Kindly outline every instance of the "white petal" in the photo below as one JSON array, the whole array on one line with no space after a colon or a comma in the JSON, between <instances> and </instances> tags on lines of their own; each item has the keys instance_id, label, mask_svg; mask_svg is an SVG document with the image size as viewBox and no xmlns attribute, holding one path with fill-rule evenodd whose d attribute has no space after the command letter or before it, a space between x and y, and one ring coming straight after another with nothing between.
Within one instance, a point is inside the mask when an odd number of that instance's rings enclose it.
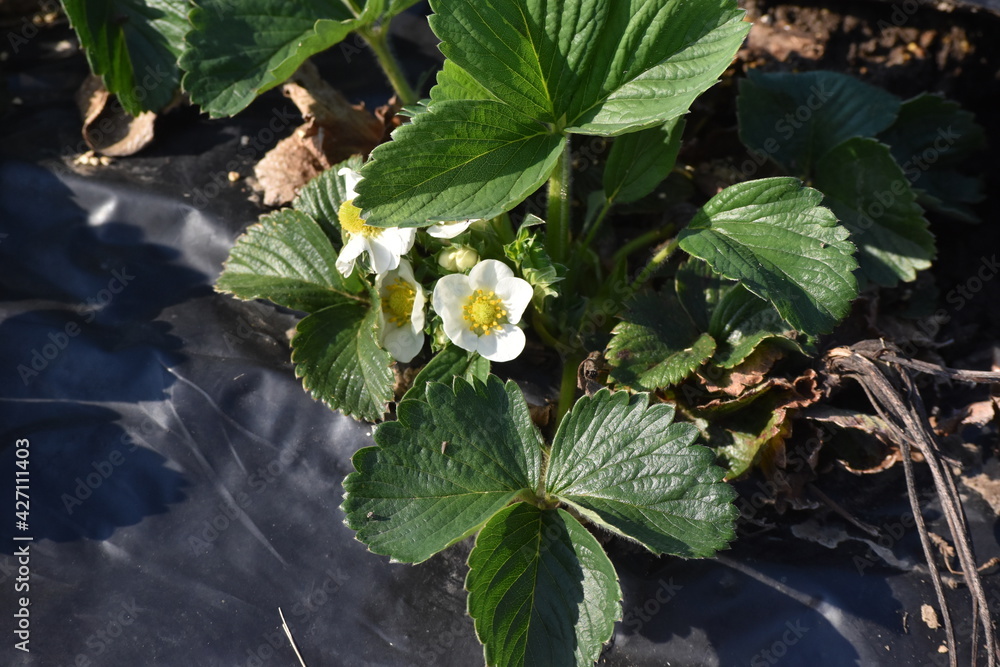
<instances>
[{"instance_id":1,"label":"white petal","mask_svg":"<svg viewBox=\"0 0 1000 667\"><path fill-rule=\"evenodd\" d=\"M425 310L426 298L423 290L419 285L414 282L413 285L416 291L414 297L413 308L411 314L411 323L412 327L415 332L422 331L425 324Z\"/></svg>"},{"instance_id":2,"label":"white petal","mask_svg":"<svg viewBox=\"0 0 1000 667\"><path fill-rule=\"evenodd\" d=\"M497 296L503 301L507 314L508 321L515 324L520 320L533 295L533 288L527 281L514 277L500 279L494 290Z\"/></svg>"},{"instance_id":3,"label":"white petal","mask_svg":"<svg viewBox=\"0 0 1000 667\"><path fill-rule=\"evenodd\" d=\"M346 193L345 192L346 201L351 201L357 196L356 189L357 184L362 180L361 174L349 168L345 167L338 171L338 175L342 176L344 180Z\"/></svg>"},{"instance_id":4,"label":"white petal","mask_svg":"<svg viewBox=\"0 0 1000 667\"><path fill-rule=\"evenodd\" d=\"M497 362L505 362L516 358L522 351L525 345L525 335L521 329L511 324L504 324L500 331L494 331L488 336L479 336L477 351L486 359Z\"/></svg>"},{"instance_id":5,"label":"white petal","mask_svg":"<svg viewBox=\"0 0 1000 667\"><path fill-rule=\"evenodd\" d=\"M415 228L388 228L383 232L382 237L387 245L393 249L395 253L401 256L409 252L415 242L416 234Z\"/></svg>"},{"instance_id":6,"label":"white petal","mask_svg":"<svg viewBox=\"0 0 1000 667\"><path fill-rule=\"evenodd\" d=\"M443 319L447 334L450 321L456 324L464 322L462 308L467 302L473 291L467 276L460 274L449 274L439 279L436 283L432 297L432 305L434 309ZM449 333L449 338L453 337Z\"/></svg>"},{"instance_id":7,"label":"white petal","mask_svg":"<svg viewBox=\"0 0 1000 667\"><path fill-rule=\"evenodd\" d=\"M412 266L409 260L401 257L397 271L398 275L405 281L412 286L417 287L416 279L413 273Z\"/></svg>"},{"instance_id":8,"label":"white petal","mask_svg":"<svg viewBox=\"0 0 1000 667\"><path fill-rule=\"evenodd\" d=\"M478 336L466 326L460 326L450 331L445 325L445 333L451 341L459 347L468 351L477 351L479 346L480 337Z\"/></svg>"},{"instance_id":9,"label":"white petal","mask_svg":"<svg viewBox=\"0 0 1000 667\"><path fill-rule=\"evenodd\" d=\"M372 270L378 275L388 272L397 268L399 264L400 258L399 254L394 253L392 248L387 246L377 237L372 237L368 239L367 250L371 262Z\"/></svg>"},{"instance_id":10,"label":"white petal","mask_svg":"<svg viewBox=\"0 0 1000 667\"><path fill-rule=\"evenodd\" d=\"M422 349L425 335L421 332L417 333L408 325L399 327L391 323L384 323L383 328L384 333L383 340L384 346L397 361L406 363L412 360Z\"/></svg>"},{"instance_id":11,"label":"white petal","mask_svg":"<svg viewBox=\"0 0 1000 667\"><path fill-rule=\"evenodd\" d=\"M493 290L499 280L514 276L513 271L505 264L497 260L488 259L482 261L472 268L468 277L473 289Z\"/></svg>"},{"instance_id":12,"label":"white petal","mask_svg":"<svg viewBox=\"0 0 1000 667\"><path fill-rule=\"evenodd\" d=\"M451 239L466 231L475 220L473 219L463 221L442 223L429 226L425 230L427 234L435 238L444 239Z\"/></svg>"},{"instance_id":13,"label":"white petal","mask_svg":"<svg viewBox=\"0 0 1000 667\"><path fill-rule=\"evenodd\" d=\"M359 236L355 236L350 238L341 251L337 258L336 265L339 272L346 277L350 276L353 271L356 259L360 255L366 250L365 238Z\"/></svg>"}]
</instances>

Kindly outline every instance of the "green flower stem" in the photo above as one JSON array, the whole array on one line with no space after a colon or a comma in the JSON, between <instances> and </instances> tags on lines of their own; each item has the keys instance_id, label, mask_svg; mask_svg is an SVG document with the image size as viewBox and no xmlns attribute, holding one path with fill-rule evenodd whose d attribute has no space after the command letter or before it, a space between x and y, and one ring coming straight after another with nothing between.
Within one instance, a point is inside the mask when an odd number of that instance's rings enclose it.
<instances>
[{"instance_id":1,"label":"green flower stem","mask_svg":"<svg viewBox=\"0 0 1000 667\"><path fill-rule=\"evenodd\" d=\"M617 250L613 256L612 261L616 265L627 260L628 256L634 252L646 246L661 242L669 237L675 232L674 225L670 224L663 227L651 230L633 239Z\"/></svg>"},{"instance_id":2,"label":"green flower stem","mask_svg":"<svg viewBox=\"0 0 1000 667\"><path fill-rule=\"evenodd\" d=\"M371 48L388 79L403 105L413 105L419 100L417 93L409 85L396 59L393 55L388 44L388 23L376 29L368 28L359 29L358 32Z\"/></svg>"},{"instance_id":3,"label":"green flower stem","mask_svg":"<svg viewBox=\"0 0 1000 667\"><path fill-rule=\"evenodd\" d=\"M593 241L603 222L614 203L613 198L607 198L600 211L596 217L585 231L585 235L581 244L582 248L588 248Z\"/></svg>"},{"instance_id":4,"label":"green flower stem","mask_svg":"<svg viewBox=\"0 0 1000 667\"><path fill-rule=\"evenodd\" d=\"M583 361L584 357L579 353L574 352L567 355L564 363L555 424L557 426L575 402L577 387L577 377L579 366Z\"/></svg>"},{"instance_id":5,"label":"green flower stem","mask_svg":"<svg viewBox=\"0 0 1000 667\"><path fill-rule=\"evenodd\" d=\"M547 239L546 244L550 257L556 262L563 263L566 259L570 242L569 218L570 212L570 169L571 165L570 146L570 140L567 135L563 150L549 178L547 226Z\"/></svg>"},{"instance_id":6,"label":"green flower stem","mask_svg":"<svg viewBox=\"0 0 1000 667\"><path fill-rule=\"evenodd\" d=\"M558 350L563 344L553 336L549 330L548 317L544 314L533 308L531 318L532 328L539 336L545 344L552 348Z\"/></svg>"},{"instance_id":7,"label":"green flower stem","mask_svg":"<svg viewBox=\"0 0 1000 667\"><path fill-rule=\"evenodd\" d=\"M630 296L639 290L645 282L652 278L663 263L671 256L678 246L678 239L675 237L658 251L637 276L630 286L629 295Z\"/></svg>"}]
</instances>

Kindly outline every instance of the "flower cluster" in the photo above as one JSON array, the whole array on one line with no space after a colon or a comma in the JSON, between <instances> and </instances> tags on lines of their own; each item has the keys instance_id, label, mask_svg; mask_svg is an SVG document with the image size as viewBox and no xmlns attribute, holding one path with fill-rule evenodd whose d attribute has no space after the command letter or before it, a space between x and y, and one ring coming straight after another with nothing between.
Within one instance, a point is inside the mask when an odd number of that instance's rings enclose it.
<instances>
[{"instance_id":1,"label":"flower cluster","mask_svg":"<svg viewBox=\"0 0 1000 667\"><path fill-rule=\"evenodd\" d=\"M442 251L438 259L439 266L453 272L440 278L434 287L431 301L433 309L441 318L445 335L460 348L478 353L488 360L502 362L516 358L525 346L525 334L517 325L532 297L533 289L527 281L514 276L514 272L504 263L494 259L480 260L474 249L463 246L452 246ZM345 181L346 197L338 212L339 223L345 237L345 243L336 262L337 269L345 276L353 274L358 257L367 255L368 265L376 275L375 285L381 300L380 343L398 362L409 362L420 352L424 343L426 295L416 278L410 261L404 257L414 246L416 231L412 228L384 228L368 225L361 216L361 210L354 205L355 189L362 177L355 171L345 168L337 172ZM476 220L466 220L432 225L425 229L428 235L440 239L452 239L466 231Z\"/></svg>"}]
</instances>

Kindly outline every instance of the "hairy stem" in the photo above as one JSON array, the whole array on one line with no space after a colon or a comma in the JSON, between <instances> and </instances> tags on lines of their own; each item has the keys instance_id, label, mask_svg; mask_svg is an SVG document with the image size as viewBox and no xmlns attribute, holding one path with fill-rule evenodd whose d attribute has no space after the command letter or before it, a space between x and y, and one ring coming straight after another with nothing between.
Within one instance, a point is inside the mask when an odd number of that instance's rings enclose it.
<instances>
[{"instance_id":1,"label":"hairy stem","mask_svg":"<svg viewBox=\"0 0 1000 667\"><path fill-rule=\"evenodd\" d=\"M413 105L419 100L417 93L410 86L398 62L391 52L388 42L388 23L378 28L360 28L358 32L374 52L379 63L400 101L404 105Z\"/></svg>"},{"instance_id":2,"label":"hairy stem","mask_svg":"<svg viewBox=\"0 0 1000 667\"><path fill-rule=\"evenodd\" d=\"M630 296L640 289L648 280L652 278L663 263L671 256L678 246L678 240L674 238L659 250L636 277L632 283L629 290Z\"/></svg>"},{"instance_id":3,"label":"hairy stem","mask_svg":"<svg viewBox=\"0 0 1000 667\"><path fill-rule=\"evenodd\" d=\"M562 263L566 261L570 240L569 218L570 212L570 170L571 162L569 137L566 136L563 150L549 178L548 196L547 231L547 239L546 244L550 257L556 262Z\"/></svg>"},{"instance_id":4,"label":"hairy stem","mask_svg":"<svg viewBox=\"0 0 1000 667\"><path fill-rule=\"evenodd\" d=\"M611 260L615 264L626 261L629 255L642 248L665 240L675 232L673 224L669 224L664 227L651 230L643 234L628 242L615 252Z\"/></svg>"}]
</instances>

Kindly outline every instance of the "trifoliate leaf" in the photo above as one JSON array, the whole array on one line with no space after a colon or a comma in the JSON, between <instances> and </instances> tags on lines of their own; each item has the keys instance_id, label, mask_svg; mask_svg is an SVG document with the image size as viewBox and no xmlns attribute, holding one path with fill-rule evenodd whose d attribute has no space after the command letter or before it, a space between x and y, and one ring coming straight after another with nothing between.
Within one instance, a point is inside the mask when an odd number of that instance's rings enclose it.
<instances>
[{"instance_id":1,"label":"trifoliate leaf","mask_svg":"<svg viewBox=\"0 0 1000 667\"><path fill-rule=\"evenodd\" d=\"M621 593L613 566L596 539L568 513L560 509L544 510L525 503L519 503L501 510L484 526L468 559L470 569L466 581L469 614L475 621L477 634L485 649L486 664L492 667L526 667L535 665L557 667L593 667L620 614Z\"/></svg>"},{"instance_id":2,"label":"trifoliate leaf","mask_svg":"<svg viewBox=\"0 0 1000 667\"><path fill-rule=\"evenodd\" d=\"M733 368L745 360L766 340L780 340L782 344L796 350L798 346L791 337L793 330L770 304L756 296L740 284L732 284L719 303L714 309L708 331L719 344L713 362L727 369Z\"/></svg>"},{"instance_id":3,"label":"trifoliate leaf","mask_svg":"<svg viewBox=\"0 0 1000 667\"><path fill-rule=\"evenodd\" d=\"M446 347L433 357L420 371L414 379L411 387L404 395L402 400L426 400L426 394L428 383L442 383L450 386L455 377L461 377L467 382L471 382L475 378L485 383L490 371L490 361L475 352L469 352L449 343Z\"/></svg>"},{"instance_id":4,"label":"trifoliate leaf","mask_svg":"<svg viewBox=\"0 0 1000 667\"><path fill-rule=\"evenodd\" d=\"M789 324L810 335L828 332L846 315L857 292L857 284L852 272L857 267L847 229L838 225L833 213L819 205L823 195L791 178L771 178L735 184L713 197L678 236L680 248L692 255L702 258L718 273L727 278L741 281L752 292L772 303Z\"/></svg>"},{"instance_id":5,"label":"trifoliate leaf","mask_svg":"<svg viewBox=\"0 0 1000 667\"><path fill-rule=\"evenodd\" d=\"M359 286L356 281L347 282L336 268L336 252L321 228L310 216L298 211L287 209L263 217L260 222L248 228L232 249L216 285L216 290L246 300L262 298L289 308L313 313L335 304L340 304L357 292Z\"/></svg>"},{"instance_id":6,"label":"trifoliate leaf","mask_svg":"<svg viewBox=\"0 0 1000 667\"><path fill-rule=\"evenodd\" d=\"M923 94L902 103L898 117L891 127L879 135L879 140L889 145L893 156L917 193L920 203L957 219L968 222L978 222L978 217L969 205L983 200L980 179L961 174L955 169L966 159L983 148L986 142L983 129L975 120L973 114L962 109L957 103L933 94Z\"/></svg>"},{"instance_id":7,"label":"trifoliate leaf","mask_svg":"<svg viewBox=\"0 0 1000 667\"><path fill-rule=\"evenodd\" d=\"M603 184L606 198L617 203L628 203L638 200L653 191L673 169L679 150L685 123L681 116L659 126L619 136L614 140L605 168Z\"/></svg>"},{"instance_id":8,"label":"trifoliate leaf","mask_svg":"<svg viewBox=\"0 0 1000 667\"><path fill-rule=\"evenodd\" d=\"M451 100L497 100L494 96L468 73L451 60L445 60L444 65L437 75L436 84L431 90L431 103Z\"/></svg>"},{"instance_id":9,"label":"trifoliate leaf","mask_svg":"<svg viewBox=\"0 0 1000 667\"><path fill-rule=\"evenodd\" d=\"M592 397L581 397L560 424L553 443L546 483L548 493L574 507L591 522L637 541L656 554L668 553L685 557L706 557L725 547L734 537L734 522L738 512L732 504L735 492L721 481L724 472L713 464L713 451L693 444L698 430L690 424L673 423L674 409L665 403L648 406L647 394L631 396L625 392L610 393L602 389Z\"/></svg>"},{"instance_id":10,"label":"trifoliate leaf","mask_svg":"<svg viewBox=\"0 0 1000 667\"><path fill-rule=\"evenodd\" d=\"M711 356L715 350L715 341L707 334L699 334L673 294L649 294L638 295L628 306L622 322L614 328L612 337L604 356L612 368L609 374L615 383L635 389L654 391L680 382Z\"/></svg>"},{"instance_id":11,"label":"trifoliate leaf","mask_svg":"<svg viewBox=\"0 0 1000 667\"><path fill-rule=\"evenodd\" d=\"M855 137L871 137L891 126L899 111L900 99L882 89L862 82L848 75L825 71L798 73L767 73L750 69L747 79L740 81L737 103L740 136L744 144L776 161L794 175L805 177L811 175L818 161L828 152L846 140Z\"/></svg>"},{"instance_id":12,"label":"trifoliate leaf","mask_svg":"<svg viewBox=\"0 0 1000 667\"><path fill-rule=\"evenodd\" d=\"M606 18L588 51L591 57L580 81L567 77L562 88L575 93L568 107L567 131L610 136L661 123L684 114L696 98L713 85L731 63L751 26L743 20L743 13L733 2L698 3L681 0L632 0L606 3L580 0L581 6L607 6Z\"/></svg>"},{"instance_id":13,"label":"trifoliate leaf","mask_svg":"<svg viewBox=\"0 0 1000 667\"><path fill-rule=\"evenodd\" d=\"M392 357L378 345L378 311L359 302L346 301L327 307L312 314L300 321L291 342L296 376L302 378L304 387L317 399L357 419L372 422L381 420L393 395L394 378L391 369Z\"/></svg>"},{"instance_id":14,"label":"trifoliate leaf","mask_svg":"<svg viewBox=\"0 0 1000 667\"><path fill-rule=\"evenodd\" d=\"M675 276L675 289L682 304L699 330L707 332L718 344L711 362L728 369L739 365L766 340L778 338L783 346L798 349L798 344L789 337L795 332L769 303L755 296L739 283L724 279L716 273L702 260L691 257L679 268Z\"/></svg>"},{"instance_id":15,"label":"trifoliate leaf","mask_svg":"<svg viewBox=\"0 0 1000 667\"><path fill-rule=\"evenodd\" d=\"M353 30L374 20L383 7L385 0L369 0L359 18L355 16L345 3L338 0L301 0L294 2L282 0L195 0L196 8L191 11L190 18L193 28L186 36L188 46L181 60L181 66L186 72L182 83L194 101L213 117L233 115L247 106L255 97L285 81L309 57L341 41Z\"/></svg>"},{"instance_id":16,"label":"trifoliate leaf","mask_svg":"<svg viewBox=\"0 0 1000 667\"><path fill-rule=\"evenodd\" d=\"M542 442L520 391L512 381L505 385L492 375L486 383L454 379L454 389L442 384L428 384L425 401L411 399L398 404L398 421L381 424L374 433L377 446L361 449L352 459L356 470L344 482L346 494L343 506L348 524L371 550L404 562L419 562L477 531L489 518L524 492L533 494L538 485Z\"/></svg>"},{"instance_id":17,"label":"trifoliate leaf","mask_svg":"<svg viewBox=\"0 0 1000 667\"><path fill-rule=\"evenodd\" d=\"M359 188L358 205L365 209L369 224L380 226L419 226L434 221L492 217L520 203L548 178L566 142L566 132L613 135L660 125L685 113L695 98L714 83L731 61L749 27L732 0L725 0L710 6L678 0L634 0L613 3L593 0L566 0L557 4L540 0L434 0L431 26L442 39L441 50L448 57L427 111L394 133L393 141L376 149Z\"/></svg>"},{"instance_id":18,"label":"trifoliate leaf","mask_svg":"<svg viewBox=\"0 0 1000 667\"><path fill-rule=\"evenodd\" d=\"M817 166L815 185L827 196L824 201L851 232L851 239L858 249L858 262L865 277L879 285L894 286L901 280L907 282L915 280L917 271L928 268L935 254L935 241L903 171L894 161L888 147L873 139L856 138L843 143L828 154Z\"/></svg>"},{"instance_id":19,"label":"trifoliate leaf","mask_svg":"<svg viewBox=\"0 0 1000 667\"><path fill-rule=\"evenodd\" d=\"M63 7L85 50L92 72L102 76L107 90L116 95L127 113L137 117L143 110L160 111L170 103L178 90L181 76L177 62L183 48L183 37L188 28L186 0L63 0Z\"/></svg>"},{"instance_id":20,"label":"trifoliate leaf","mask_svg":"<svg viewBox=\"0 0 1000 667\"><path fill-rule=\"evenodd\" d=\"M474 218L487 219L509 210L543 184L558 159L563 144L561 138L514 106L483 99L473 104L463 101L434 102L428 111L395 130L392 141L378 146L362 171L364 179L358 186L357 205L366 211L368 224L376 226L426 226L433 222Z\"/></svg>"}]
</instances>

